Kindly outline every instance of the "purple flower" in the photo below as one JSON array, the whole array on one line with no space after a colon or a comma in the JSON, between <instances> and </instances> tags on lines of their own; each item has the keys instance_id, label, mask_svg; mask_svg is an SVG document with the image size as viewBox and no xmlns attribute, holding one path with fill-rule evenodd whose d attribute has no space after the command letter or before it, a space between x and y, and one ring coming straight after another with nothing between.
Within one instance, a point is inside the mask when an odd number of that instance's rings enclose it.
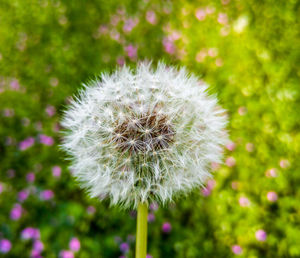
<instances>
[{"instance_id":1,"label":"purple flower","mask_svg":"<svg viewBox=\"0 0 300 258\"><path fill-rule=\"evenodd\" d=\"M88 206L87 209L87 213L89 214L93 214L97 211L96 210L94 206Z\"/></svg>"},{"instance_id":2,"label":"purple flower","mask_svg":"<svg viewBox=\"0 0 300 258\"><path fill-rule=\"evenodd\" d=\"M45 108L47 109L45 110L49 117L51 117L55 114L56 110L54 106L49 105Z\"/></svg>"},{"instance_id":3,"label":"purple flower","mask_svg":"<svg viewBox=\"0 0 300 258\"><path fill-rule=\"evenodd\" d=\"M39 136L40 142L41 143L45 145L50 146L54 144L54 141L52 137L45 135L42 134Z\"/></svg>"},{"instance_id":4,"label":"purple flower","mask_svg":"<svg viewBox=\"0 0 300 258\"><path fill-rule=\"evenodd\" d=\"M23 151L29 148L33 145L35 141L33 137L29 137L19 143L19 148L22 152Z\"/></svg>"},{"instance_id":5,"label":"purple flower","mask_svg":"<svg viewBox=\"0 0 300 258\"><path fill-rule=\"evenodd\" d=\"M128 45L125 49L126 52L129 58L136 58L137 54L137 48L130 44L131 45Z\"/></svg>"},{"instance_id":6,"label":"purple flower","mask_svg":"<svg viewBox=\"0 0 300 258\"><path fill-rule=\"evenodd\" d=\"M22 202L26 200L28 198L29 194L29 190L27 189L23 190L18 193L18 201Z\"/></svg>"},{"instance_id":7,"label":"purple flower","mask_svg":"<svg viewBox=\"0 0 300 258\"><path fill-rule=\"evenodd\" d=\"M169 222L165 222L162 226L162 231L165 233L169 233L170 232L172 228L170 223Z\"/></svg>"},{"instance_id":8,"label":"purple flower","mask_svg":"<svg viewBox=\"0 0 300 258\"><path fill-rule=\"evenodd\" d=\"M12 245L10 241L6 239L1 239L0 242L0 253L8 253L11 249Z\"/></svg>"},{"instance_id":9,"label":"purple flower","mask_svg":"<svg viewBox=\"0 0 300 258\"><path fill-rule=\"evenodd\" d=\"M44 248L44 244L39 240L35 240L33 244L33 249L39 252L42 252Z\"/></svg>"},{"instance_id":10,"label":"purple flower","mask_svg":"<svg viewBox=\"0 0 300 258\"><path fill-rule=\"evenodd\" d=\"M243 254L242 253L242 248L238 245L233 245L232 248L232 252L237 255Z\"/></svg>"},{"instance_id":11,"label":"purple flower","mask_svg":"<svg viewBox=\"0 0 300 258\"><path fill-rule=\"evenodd\" d=\"M257 240L262 242L266 240L267 236L267 234L264 230L260 229L256 231L255 235Z\"/></svg>"},{"instance_id":12,"label":"purple flower","mask_svg":"<svg viewBox=\"0 0 300 258\"><path fill-rule=\"evenodd\" d=\"M153 213L149 213L148 216L148 222L153 222L155 219L155 215Z\"/></svg>"},{"instance_id":13,"label":"purple flower","mask_svg":"<svg viewBox=\"0 0 300 258\"><path fill-rule=\"evenodd\" d=\"M42 258L42 256L40 254L41 252L37 250L33 249L31 252L31 256L29 257L34 258Z\"/></svg>"},{"instance_id":14,"label":"purple flower","mask_svg":"<svg viewBox=\"0 0 300 258\"><path fill-rule=\"evenodd\" d=\"M120 244L120 248L121 252L125 253L129 251L129 247L128 243L125 242Z\"/></svg>"},{"instance_id":15,"label":"purple flower","mask_svg":"<svg viewBox=\"0 0 300 258\"><path fill-rule=\"evenodd\" d=\"M0 195L2 193L4 188L2 183L0 181Z\"/></svg>"},{"instance_id":16,"label":"purple flower","mask_svg":"<svg viewBox=\"0 0 300 258\"><path fill-rule=\"evenodd\" d=\"M62 250L60 253L59 257L62 258L74 258L74 255L72 251L66 250Z\"/></svg>"},{"instance_id":17,"label":"purple flower","mask_svg":"<svg viewBox=\"0 0 300 258\"><path fill-rule=\"evenodd\" d=\"M147 253L146 258L153 258L152 255L148 254Z\"/></svg>"},{"instance_id":18,"label":"purple flower","mask_svg":"<svg viewBox=\"0 0 300 258\"><path fill-rule=\"evenodd\" d=\"M10 218L13 220L17 220L21 217L22 213L22 207L21 205L17 203L18 204L15 204L10 213Z\"/></svg>"},{"instance_id":19,"label":"purple flower","mask_svg":"<svg viewBox=\"0 0 300 258\"><path fill-rule=\"evenodd\" d=\"M37 229L32 227L28 227L24 229L21 233L21 238L24 239L36 239L40 238L40 231Z\"/></svg>"},{"instance_id":20,"label":"purple flower","mask_svg":"<svg viewBox=\"0 0 300 258\"><path fill-rule=\"evenodd\" d=\"M31 172L27 174L26 177L27 182L34 182L35 178L35 174L32 172Z\"/></svg>"},{"instance_id":21,"label":"purple flower","mask_svg":"<svg viewBox=\"0 0 300 258\"><path fill-rule=\"evenodd\" d=\"M154 11L147 11L146 15L146 19L150 24L155 25L157 23L156 14Z\"/></svg>"},{"instance_id":22,"label":"purple flower","mask_svg":"<svg viewBox=\"0 0 300 258\"><path fill-rule=\"evenodd\" d=\"M61 171L61 168L59 166L55 166L53 167L52 168L52 175L55 177L60 177L62 169Z\"/></svg>"},{"instance_id":23,"label":"purple flower","mask_svg":"<svg viewBox=\"0 0 300 258\"><path fill-rule=\"evenodd\" d=\"M54 194L52 190L45 190L40 193L40 198L43 200L49 200L53 198L54 196Z\"/></svg>"},{"instance_id":24,"label":"purple flower","mask_svg":"<svg viewBox=\"0 0 300 258\"><path fill-rule=\"evenodd\" d=\"M152 211L156 211L159 207L157 202L154 202L150 204L150 208Z\"/></svg>"},{"instance_id":25,"label":"purple flower","mask_svg":"<svg viewBox=\"0 0 300 258\"><path fill-rule=\"evenodd\" d=\"M80 244L80 240L79 242L78 238L75 237L71 239L69 243L69 246L70 250L75 252L79 251L81 245Z\"/></svg>"}]
</instances>

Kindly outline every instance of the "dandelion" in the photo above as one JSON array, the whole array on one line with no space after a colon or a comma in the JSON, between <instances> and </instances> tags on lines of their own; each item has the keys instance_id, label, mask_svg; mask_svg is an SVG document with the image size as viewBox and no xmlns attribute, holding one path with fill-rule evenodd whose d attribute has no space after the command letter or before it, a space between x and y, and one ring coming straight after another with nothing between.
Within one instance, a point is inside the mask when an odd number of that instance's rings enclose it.
<instances>
[{"instance_id":1,"label":"dandelion","mask_svg":"<svg viewBox=\"0 0 300 258\"><path fill-rule=\"evenodd\" d=\"M197 186L203 186L211 175L209 171L212 162L221 162L223 146L227 143L227 135L224 129L226 122L225 112L217 104L216 98L207 94L207 85L199 83L199 79L193 75L189 75L184 68L178 70L161 63L154 70L149 63L140 63L135 71L130 70L127 66L123 66L111 75L103 74L100 79L89 82L76 98L71 102L70 106L65 112L62 122L65 132L62 148L72 157L72 164L71 168L82 187L87 189L91 197L109 198L112 204L120 204L126 208L133 207L138 209L138 226L137 241L147 235L138 230L140 225L142 229L147 226L147 211L149 203L158 202L163 204L171 200L177 195L187 193Z\"/></svg>"}]
</instances>

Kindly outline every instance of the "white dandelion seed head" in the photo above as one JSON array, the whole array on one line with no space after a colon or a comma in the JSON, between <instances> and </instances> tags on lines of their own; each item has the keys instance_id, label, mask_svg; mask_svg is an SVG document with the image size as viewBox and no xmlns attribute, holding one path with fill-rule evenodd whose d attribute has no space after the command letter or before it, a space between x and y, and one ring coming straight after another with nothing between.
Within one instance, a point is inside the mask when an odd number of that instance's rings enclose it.
<instances>
[{"instance_id":1,"label":"white dandelion seed head","mask_svg":"<svg viewBox=\"0 0 300 258\"><path fill-rule=\"evenodd\" d=\"M78 97L73 100L64 115L62 122L65 132L62 148L68 152L72 158L72 167L75 176L83 187L87 189L91 197L110 198L112 204L121 204L125 207L136 207L139 202L150 202L154 200L164 203L171 200L177 194L186 193L198 186L202 186L211 175L209 171L212 162L221 162L223 145L227 143L227 135L225 129L227 117L224 111L217 104L217 98L207 95L207 86L199 83L199 79L193 75L189 75L184 68L178 70L173 67L167 67L164 63L159 63L156 69L151 68L151 63L139 63L135 71L125 66L110 75L104 74L98 79L87 84Z\"/></svg>"}]
</instances>

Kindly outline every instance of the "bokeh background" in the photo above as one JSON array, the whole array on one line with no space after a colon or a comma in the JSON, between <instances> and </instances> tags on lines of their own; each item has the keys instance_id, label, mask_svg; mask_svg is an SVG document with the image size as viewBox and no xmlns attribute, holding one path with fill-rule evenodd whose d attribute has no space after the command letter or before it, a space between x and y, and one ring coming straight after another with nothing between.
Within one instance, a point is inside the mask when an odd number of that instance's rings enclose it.
<instances>
[{"instance_id":1,"label":"bokeh background","mask_svg":"<svg viewBox=\"0 0 300 258\"><path fill-rule=\"evenodd\" d=\"M125 63L134 67L138 60L153 60L154 65L160 58L173 65L183 65L211 85L211 92L217 95L222 106L228 110L231 142L226 147L224 164L212 164L215 175L204 190L196 189L191 195L165 207L159 207L155 202L150 206L148 258L169 257L300 257L300 166L299 162L300 146L300 94L299 75L300 45L299 24L300 2L296 0L268 0L158 1L154 0L132 1L2 0L0 4L0 123L0 257L134 257L136 215L134 211L125 211L88 197L78 186L72 176L63 152L59 151L60 133L59 119L69 99L81 87L81 83L93 78L104 70L108 72Z\"/></svg>"}]
</instances>

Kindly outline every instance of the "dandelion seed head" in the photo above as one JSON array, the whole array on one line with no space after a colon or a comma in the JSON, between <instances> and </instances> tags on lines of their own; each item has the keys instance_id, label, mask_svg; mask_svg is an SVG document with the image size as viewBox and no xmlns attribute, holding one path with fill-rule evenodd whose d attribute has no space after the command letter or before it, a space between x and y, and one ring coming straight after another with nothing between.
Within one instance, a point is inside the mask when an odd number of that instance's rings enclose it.
<instances>
[{"instance_id":1,"label":"dandelion seed head","mask_svg":"<svg viewBox=\"0 0 300 258\"><path fill-rule=\"evenodd\" d=\"M198 186L203 186L211 175L209 171L212 162L220 163L222 156L222 148L228 142L225 130L227 119L225 112L218 106L216 98L207 94L207 84L199 84L199 80L196 76L188 74L184 68L178 69L159 63L156 69L152 68L150 63L140 63L134 71L124 65L112 74L102 74L100 78L90 82L81 91L78 97L74 98L64 115L62 122L65 134L62 147L72 158L71 167L77 179L82 187L87 189L91 197L109 198L112 204L121 204L125 207L136 207L139 202L153 203L154 201L164 203L173 199L175 195L188 192Z\"/></svg>"}]
</instances>

